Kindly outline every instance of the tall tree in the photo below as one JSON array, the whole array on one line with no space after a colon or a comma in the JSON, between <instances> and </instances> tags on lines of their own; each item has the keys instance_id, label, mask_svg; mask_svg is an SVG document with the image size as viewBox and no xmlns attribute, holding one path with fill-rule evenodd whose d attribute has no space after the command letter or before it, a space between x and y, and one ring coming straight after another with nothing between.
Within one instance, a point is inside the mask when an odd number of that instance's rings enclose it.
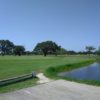
<instances>
[{"instance_id":1,"label":"tall tree","mask_svg":"<svg viewBox=\"0 0 100 100\"><path fill-rule=\"evenodd\" d=\"M12 42L8 40L0 40L0 50L2 55L8 54L12 54L13 52L14 46L13 42Z\"/></svg>"},{"instance_id":2,"label":"tall tree","mask_svg":"<svg viewBox=\"0 0 100 100\"><path fill-rule=\"evenodd\" d=\"M55 51L60 50L60 46L58 46L55 42L51 41L46 41L44 42L38 43L34 49L34 52L40 52L38 53L42 52L44 55L45 56L49 53L55 54L56 56L57 52Z\"/></svg>"},{"instance_id":3,"label":"tall tree","mask_svg":"<svg viewBox=\"0 0 100 100\"><path fill-rule=\"evenodd\" d=\"M14 54L17 55L21 56L25 51L25 50L24 46L15 46L14 49Z\"/></svg>"}]
</instances>

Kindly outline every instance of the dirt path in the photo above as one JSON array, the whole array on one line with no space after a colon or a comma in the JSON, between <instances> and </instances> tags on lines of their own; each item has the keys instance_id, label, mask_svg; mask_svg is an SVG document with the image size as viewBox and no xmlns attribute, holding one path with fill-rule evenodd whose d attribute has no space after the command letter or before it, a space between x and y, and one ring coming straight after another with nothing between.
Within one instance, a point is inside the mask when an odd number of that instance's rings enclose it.
<instances>
[{"instance_id":1,"label":"dirt path","mask_svg":"<svg viewBox=\"0 0 100 100\"><path fill-rule=\"evenodd\" d=\"M45 76L44 75L43 73L40 73L36 75L38 77L39 81L38 82L39 84L43 83L47 83L51 81L53 80L51 80Z\"/></svg>"},{"instance_id":2,"label":"dirt path","mask_svg":"<svg viewBox=\"0 0 100 100\"><path fill-rule=\"evenodd\" d=\"M73 82L71 82L63 80L56 80L58 81L53 81L48 83L39 85L32 87L24 89L23 89L13 92L2 94L0 94L0 100L100 100L100 87L85 85L86 84L81 84Z\"/></svg>"}]
</instances>

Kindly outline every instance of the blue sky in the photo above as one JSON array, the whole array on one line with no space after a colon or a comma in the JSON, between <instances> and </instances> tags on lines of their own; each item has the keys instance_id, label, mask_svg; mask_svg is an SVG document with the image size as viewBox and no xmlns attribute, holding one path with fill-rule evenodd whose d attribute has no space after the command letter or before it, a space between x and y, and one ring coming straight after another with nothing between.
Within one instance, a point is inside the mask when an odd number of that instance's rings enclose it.
<instances>
[{"instance_id":1,"label":"blue sky","mask_svg":"<svg viewBox=\"0 0 100 100\"><path fill-rule=\"evenodd\" d=\"M39 42L50 40L54 41L60 45L68 50L75 50L77 51L84 50L85 46L90 45L92 45L96 47L100 46L100 0L0 0L0 39L8 39L15 43L16 44L25 46L27 50L33 50L34 46Z\"/></svg>"}]
</instances>

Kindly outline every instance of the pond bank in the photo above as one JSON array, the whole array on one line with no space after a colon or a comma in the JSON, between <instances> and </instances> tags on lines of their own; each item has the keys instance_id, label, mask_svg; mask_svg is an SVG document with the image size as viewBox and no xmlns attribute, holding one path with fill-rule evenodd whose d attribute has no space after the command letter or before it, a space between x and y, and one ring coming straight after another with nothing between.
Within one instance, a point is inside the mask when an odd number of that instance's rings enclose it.
<instances>
[{"instance_id":1,"label":"pond bank","mask_svg":"<svg viewBox=\"0 0 100 100\"><path fill-rule=\"evenodd\" d=\"M52 67L50 67L46 70L45 75L51 78L56 79L61 79L61 77L57 76L58 73L66 71L66 72L69 71L83 67L91 64L97 61L98 60L91 60L83 62L72 64L68 64L60 66ZM96 81L92 80L93 81L89 80L90 81L86 80L78 80L70 78L62 78L66 80L75 81L81 83L86 83L87 84L100 86L100 81Z\"/></svg>"}]
</instances>

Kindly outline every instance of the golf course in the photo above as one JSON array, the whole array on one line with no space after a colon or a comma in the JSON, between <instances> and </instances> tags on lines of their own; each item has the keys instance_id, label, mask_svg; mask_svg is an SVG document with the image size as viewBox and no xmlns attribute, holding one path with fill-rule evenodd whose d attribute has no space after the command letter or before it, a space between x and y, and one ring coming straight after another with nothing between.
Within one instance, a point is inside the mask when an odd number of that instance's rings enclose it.
<instances>
[{"instance_id":1,"label":"golf course","mask_svg":"<svg viewBox=\"0 0 100 100\"><path fill-rule=\"evenodd\" d=\"M0 100L100 100L100 0L0 0Z\"/></svg>"},{"instance_id":2,"label":"golf course","mask_svg":"<svg viewBox=\"0 0 100 100\"><path fill-rule=\"evenodd\" d=\"M80 64L81 62L81 66L86 64L85 62L93 63L91 62L95 61L95 58L93 57L89 57L85 55L86 56L80 56L76 55L72 56L71 55L69 56L65 55L63 56L59 55L57 56L49 55L46 57L45 57L42 55L38 56L40 55L33 55L29 56L0 56L0 80L1 80L9 78L18 77L18 76L28 74L34 71L34 72L39 73L45 73L48 68L53 67L57 68L57 66L62 66L72 64L72 65L76 64ZM35 78L37 79L32 79L21 82L15 83L16 84L11 84L6 86L0 87L0 93L5 92L16 90L27 87L30 87L37 84L37 80L39 79ZM74 69L74 65L73 67L70 69Z\"/></svg>"}]
</instances>

